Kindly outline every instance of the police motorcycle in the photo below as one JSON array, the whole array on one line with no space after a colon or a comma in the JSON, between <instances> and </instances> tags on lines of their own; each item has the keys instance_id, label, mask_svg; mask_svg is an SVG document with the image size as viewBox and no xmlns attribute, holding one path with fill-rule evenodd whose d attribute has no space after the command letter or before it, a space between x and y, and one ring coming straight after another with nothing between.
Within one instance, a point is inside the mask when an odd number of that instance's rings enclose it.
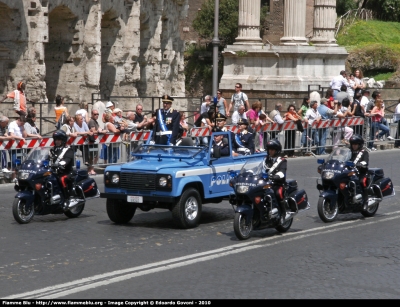
<instances>
[{"instance_id":1,"label":"police motorcycle","mask_svg":"<svg viewBox=\"0 0 400 307\"><path fill-rule=\"evenodd\" d=\"M88 176L87 170L76 169L73 173L73 178L72 191L80 200L76 205L68 209L64 207L65 198L61 187L59 183L55 165L50 165L49 148L34 148L28 155L25 161L21 164L17 160L17 176L14 188L17 192L13 203L12 210L14 218L19 224L27 224L32 220L34 215L63 214L70 218L76 218L83 212L86 201L101 196L94 179Z\"/></svg>"},{"instance_id":2,"label":"police motorcycle","mask_svg":"<svg viewBox=\"0 0 400 307\"><path fill-rule=\"evenodd\" d=\"M286 180L286 185L282 192L283 196L283 204L286 208L286 212L291 212L290 218L285 219L280 205L273 189L272 190L273 181L264 170L264 161L257 158L247 160L238 175L234 171L229 172L231 176L230 185L234 190L234 193L230 194L229 201L235 211L234 224L234 232L237 238L241 240L245 240L249 238L253 230L259 230L267 228L275 228L278 232L283 233L288 231L292 224L294 216L301 211L306 210L310 208L307 195L304 189L298 190L297 180Z\"/></svg>"},{"instance_id":3,"label":"police motorcycle","mask_svg":"<svg viewBox=\"0 0 400 307\"><path fill-rule=\"evenodd\" d=\"M321 179L317 179L317 188L320 193L318 204L318 214L322 221L327 223L335 220L339 214L354 213L361 212L362 216L369 217L374 216L378 209L380 203L384 198L396 195L390 178L385 178L383 169L379 168L369 168L367 177L368 204L366 209L363 208L363 193L358 171L354 162L350 161L352 153L350 149L346 147L334 148L327 161L323 159L318 159L318 171L321 175Z\"/></svg>"}]
</instances>

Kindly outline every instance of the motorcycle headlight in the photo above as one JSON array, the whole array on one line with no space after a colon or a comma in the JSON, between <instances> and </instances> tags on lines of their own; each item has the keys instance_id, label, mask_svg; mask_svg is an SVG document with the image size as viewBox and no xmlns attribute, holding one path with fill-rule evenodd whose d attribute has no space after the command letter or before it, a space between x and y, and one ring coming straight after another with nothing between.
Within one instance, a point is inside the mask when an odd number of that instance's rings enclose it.
<instances>
[{"instance_id":1,"label":"motorcycle headlight","mask_svg":"<svg viewBox=\"0 0 400 307\"><path fill-rule=\"evenodd\" d=\"M322 178L323 179L332 179L334 177L334 173L333 172L325 171L324 173L323 171Z\"/></svg>"},{"instance_id":2,"label":"motorcycle headlight","mask_svg":"<svg viewBox=\"0 0 400 307\"><path fill-rule=\"evenodd\" d=\"M119 182L119 174L113 174L111 178L111 182L114 184L118 184Z\"/></svg>"},{"instance_id":3,"label":"motorcycle headlight","mask_svg":"<svg viewBox=\"0 0 400 307\"><path fill-rule=\"evenodd\" d=\"M18 174L18 179L24 180L28 179L30 173L21 171L19 171Z\"/></svg>"},{"instance_id":4,"label":"motorcycle headlight","mask_svg":"<svg viewBox=\"0 0 400 307\"><path fill-rule=\"evenodd\" d=\"M164 187L166 187L167 183L167 178L165 177L160 177L158 182L159 184L159 186Z\"/></svg>"},{"instance_id":5,"label":"motorcycle headlight","mask_svg":"<svg viewBox=\"0 0 400 307\"><path fill-rule=\"evenodd\" d=\"M239 185L241 186L237 186L236 189L237 193L247 193L249 189L249 186L245 186Z\"/></svg>"}]
</instances>

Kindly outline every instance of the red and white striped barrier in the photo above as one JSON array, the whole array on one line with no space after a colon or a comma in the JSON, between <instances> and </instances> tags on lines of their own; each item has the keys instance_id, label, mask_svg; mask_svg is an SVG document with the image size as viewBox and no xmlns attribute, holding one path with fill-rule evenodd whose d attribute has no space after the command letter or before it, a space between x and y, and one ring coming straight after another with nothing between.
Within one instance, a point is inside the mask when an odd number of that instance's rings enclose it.
<instances>
[{"instance_id":1,"label":"red and white striped barrier","mask_svg":"<svg viewBox=\"0 0 400 307\"><path fill-rule=\"evenodd\" d=\"M151 133L148 129L147 131L131 132L130 137L130 141L146 141L150 138L151 134Z\"/></svg>"},{"instance_id":2,"label":"red and white striped barrier","mask_svg":"<svg viewBox=\"0 0 400 307\"><path fill-rule=\"evenodd\" d=\"M364 118L360 117L347 117L349 118L335 119L328 119L319 121L319 123L314 123L312 127L317 129L322 128L331 128L347 126L364 125ZM288 130L297 130L297 124L293 121L286 121L282 124L274 123L267 123L263 126L259 125L251 125L252 129L258 132L283 131ZM193 127L190 131L191 137L203 137L211 135L211 130L207 127ZM239 130L237 125L227 125L226 128L236 134ZM307 128L309 123L303 122L303 127Z\"/></svg>"},{"instance_id":3,"label":"red and white striped barrier","mask_svg":"<svg viewBox=\"0 0 400 307\"><path fill-rule=\"evenodd\" d=\"M10 140L0 141L0 150L21 149L29 149L39 147L49 147L53 146L53 139L51 138L43 138L42 140L38 139L26 139L26 144L24 141L20 140Z\"/></svg>"},{"instance_id":4,"label":"red and white striped barrier","mask_svg":"<svg viewBox=\"0 0 400 307\"><path fill-rule=\"evenodd\" d=\"M194 127L190 129L190 136L193 137L201 137L210 136L212 132L209 126L205 127ZM227 126L223 126L229 131L234 132L232 133L237 133L239 129L238 126L234 125L225 125Z\"/></svg>"}]
</instances>

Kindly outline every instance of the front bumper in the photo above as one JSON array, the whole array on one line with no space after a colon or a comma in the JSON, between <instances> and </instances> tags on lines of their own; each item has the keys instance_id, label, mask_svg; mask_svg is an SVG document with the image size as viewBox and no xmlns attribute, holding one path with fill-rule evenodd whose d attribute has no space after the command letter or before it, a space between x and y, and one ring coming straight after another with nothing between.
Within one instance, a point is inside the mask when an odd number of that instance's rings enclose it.
<instances>
[{"instance_id":1,"label":"front bumper","mask_svg":"<svg viewBox=\"0 0 400 307\"><path fill-rule=\"evenodd\" d=\"M175 203L176 199L175 197L169 196L149 196L139 195L143 197L143 203L148 202L154 202L171 203ZM100 198L114 199L121 200L127 200L127 194L104 193L103 193L100 193Z\"/></svg>"}]
</instances>

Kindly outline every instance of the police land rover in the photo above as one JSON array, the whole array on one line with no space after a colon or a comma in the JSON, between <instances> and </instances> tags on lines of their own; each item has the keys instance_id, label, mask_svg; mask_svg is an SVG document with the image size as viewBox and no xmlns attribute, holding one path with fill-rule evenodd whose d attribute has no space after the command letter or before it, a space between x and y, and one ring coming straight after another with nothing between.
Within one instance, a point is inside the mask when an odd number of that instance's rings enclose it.
<instances>
[{"instance_id":1,"label":"police land rover","mask_svg":"<svg viewBox=\"0 0 400 307\"><path fill-rule=\"evenodd\" d=\"M238 171L249 158L259 157L260 161L265 158L265 153L259 153L251 155L242 155L234 157L232 153L232 141L229 132L216 132L212 136L219 134L224 134L224 141L229 143L229 155L221 155L220 150L213 148L213 142L210 142L210 146L177 146L155 145L142 145L133 154L133 161L119 165L111 165L106 168L104 174L105 191L99 197L107 199L106 204L107 213L111 221L119 224L128 223L133 217L138 208L145 212L155 208L163 208L171 211L173 220L178 227L186 229L196 227L199 223L202 211L202 204L211 203L219 203L231 193L232 189L229 185L230 176L228 171Z\"/></svg>"}]
</instances>

